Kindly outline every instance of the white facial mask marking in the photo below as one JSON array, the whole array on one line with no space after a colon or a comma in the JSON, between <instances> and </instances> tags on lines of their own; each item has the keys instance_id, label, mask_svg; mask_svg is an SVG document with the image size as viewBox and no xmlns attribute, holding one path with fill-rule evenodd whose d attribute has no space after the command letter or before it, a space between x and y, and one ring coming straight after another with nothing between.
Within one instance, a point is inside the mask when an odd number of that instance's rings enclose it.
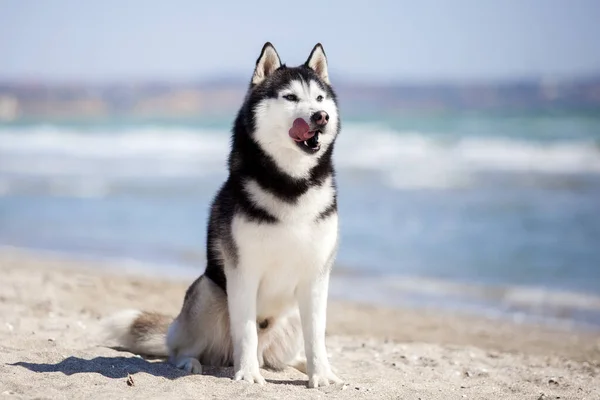
<instances>
[{"instance_id":1,"label":"white facial mask marking","mask_svg":"<svg viewBox=\"0 0 600 400\"><path fill-rule=\"evenodd\" d=\"M279 167L288 174L295 177L305 177L334 139L337 131L338 110L335 103L315 81L306 82L298 79L291 82L287 87L280 90L277 99L266 99L259 103L254 110L256 119L256 130L254 134L255 139L261 146L276 162ZM329 114L329 121L319 138L320 150L315 154L307 154L290 138L288 132L296 118L304 118L310 125L310 117L314 112L323 110ZM289 101L282 97L287 94L293 94L298 97L298 101ZM320 95L324 97L320 103L316 99Z\"/></svg>"}]
</instances>

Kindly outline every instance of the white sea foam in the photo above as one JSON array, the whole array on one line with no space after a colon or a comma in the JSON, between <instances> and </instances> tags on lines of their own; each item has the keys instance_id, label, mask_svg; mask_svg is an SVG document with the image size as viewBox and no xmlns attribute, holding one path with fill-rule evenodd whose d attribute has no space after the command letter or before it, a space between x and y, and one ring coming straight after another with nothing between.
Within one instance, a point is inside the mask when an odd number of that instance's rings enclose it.
<instances>
[{"instance_id":1,"label":"white sea foam","mask_svg":"<svg viewBox=\"0 0 600 400\"><path fill-rule=\"evenodd\" d=\"M406 132L398 133L378 126L351 126L346 129L338 145L337 163L340 167L376 170L384 174L384 179L391 185L398 188L425 187L443 188L470 184L477 173L486 172L510 172L560 174L591 173L600 175L600 151L592 142L550 142L544 144L498 137L480 137L456 138L445 140L415 132Z\"/></svg>"},{"instance_id":2,"label":"white sea foam","mask_svg":"<svg viewBox=\"0 0 600 400\"><path fill-rule=\"evenodd\" d=\"M117 132L96 130L81 132L76 130L49 126L40 126L23 129L0 128L0 195L17 192L40 193L81 197L101 197L110 193L115 186L123 186L137 181L150 182L157 179L194 178L222 172L226 162L229 134L225 131L214 131L206 130L199 132L184 128L141 127Z\"/></svg>"},{"instance_id":3,"label":"white sea foam","mask_svg":"<svg viewBox=\"0 0 600 400\"><path fill-rule=\"evenodd\" d=\"M94 129L83 132L73 128L40 125L26 128L0 127L0 195L13 192L16 184L21 188L30 181L43 181L51 193L79 192L83 195L100 196L109 191L112 183L123 179L190 178L215 174L223 174L229 145L229 133L225 130L211 130L180 127L140 126L114 132L107 130ZM592 143L581 141L556 141L543 144L499 137L467 137L445 140L417 132L396 132L383 126L347 124L344 128L336 148L336 164L341 171L369 171L378 175L384 183L397 188L441 188L472 184L480 172L506 172L556 174L588 173L600 175L600 150Z\"/></svg>"}]
</instances>

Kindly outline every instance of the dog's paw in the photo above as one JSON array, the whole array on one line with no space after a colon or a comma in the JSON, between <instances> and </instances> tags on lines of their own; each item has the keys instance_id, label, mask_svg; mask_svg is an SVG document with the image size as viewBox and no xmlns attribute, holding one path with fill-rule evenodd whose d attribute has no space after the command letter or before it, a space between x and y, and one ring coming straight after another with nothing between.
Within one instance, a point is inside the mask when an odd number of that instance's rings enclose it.
<instances>
[{"instance_id":1,"label":"dog's paw","mask_svg":"<svg viewBox=\"0 0 600 400\"><path fill-rule=\"evenodd\" d=\"M344 382L339 378L330 370L327 370L323 372L317 372L309 374L308 387L311 388L325 387L331 384L340 384Z\"/></svg>"},{"instance_id":2,"label":"dog's paw","mask_svg":"<svg viewBox=\"0 0 600 400\"><path fill-rule=\"evenodd\" d=\"M266 384L265 380L262 376L258 368L251 368L243 368L237 371L234 376L234 381L242 381L250 383L256 383L260 385Z\"/></svg>"},{"instance_id":3,"label":"dog's paw","mask_svg":"<svg viewBox=\"0 0 600 400\"><path fill-rule=\"evenodd\" d=\"M199 360L195 358L189 357L190 358L185 358L180 360L176 363L177 368L181 369L191 374L202 374L202 366L199 361Z\"/></svg>"}]
</instances>

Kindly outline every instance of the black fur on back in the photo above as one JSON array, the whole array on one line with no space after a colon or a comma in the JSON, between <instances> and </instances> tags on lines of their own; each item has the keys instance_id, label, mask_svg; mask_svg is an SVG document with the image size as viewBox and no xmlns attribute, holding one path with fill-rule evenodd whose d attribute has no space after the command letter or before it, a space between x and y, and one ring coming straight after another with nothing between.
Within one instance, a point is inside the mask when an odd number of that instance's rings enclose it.
<instances>
[{"instance_id":1,"label":"black fur on back","mask_svg":"<svg viewBox=\"0 0 600 400\"><path fill-rule=\"evenodd\" d=\"M207 265L204 275L214 282L226 292L226 279L224 271L224 262L214 244L219 242L232 257L237 262L237 252L231 231L231 224L235 214L243 214L249 219L258 223L275 224L279 222L277 218L251 200L243 188L244 182L252 178L264 189L286 202L292 204L312 186L320 185L327 177L332 177L335 192L335 176L332 161L333 143L320 155L319 161L306 178L298 179L290 176L281 170L272 158L262 150L253 137L256 125L254 109L264 99L277 97L280 89L288 85L291 81L300 79L306 82L315 81L337 104L337 97L331 86L321 80L315 72L306 65L290 68L283 65L258 85L250 85L246 98L238 113L234 124L231 141L231 150L228 161L229 177L220 189L212 203L208 225L207 238ZM324 219L337 212L337 201L335 193L331 204L320 213L317 219ZM338 119L338 134L341 125Z\"/></svg>"}]
</instances>

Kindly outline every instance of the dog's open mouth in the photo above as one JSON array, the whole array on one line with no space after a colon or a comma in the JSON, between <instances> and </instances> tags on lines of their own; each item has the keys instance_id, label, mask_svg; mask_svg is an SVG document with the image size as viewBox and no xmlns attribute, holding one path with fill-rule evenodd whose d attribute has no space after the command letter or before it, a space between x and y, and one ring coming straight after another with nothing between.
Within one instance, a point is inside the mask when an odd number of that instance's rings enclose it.
<instances>
[{"instance_id":1,"label":"dog's open mouth","mask_svg":"<svg viewBox=\"0 0 600 400\"><path fill-rule=\"evenodd\" d=\"M289 135L296 143L302 150L308 153L316 153L320 149L320 145L319 138L323 131L317 130L310 131L310 128L307 122L301 118L297 118L294 122L292 127L289 131Z\"/></svg>"},{"instance_id":2,"label":"dog's open mouth","mask_svg":"<svg viewBox=\"0 0 600 400\"><path fill-rule=\"evenodd\" d=\"M319 135L322 133L318 130L310 133L314 134L313 135L313 136L306 140L302 141L296 141L296 144L300 147L305 151L312 153L317 152L320 148Z\"/></svg>"}]
</instances>

